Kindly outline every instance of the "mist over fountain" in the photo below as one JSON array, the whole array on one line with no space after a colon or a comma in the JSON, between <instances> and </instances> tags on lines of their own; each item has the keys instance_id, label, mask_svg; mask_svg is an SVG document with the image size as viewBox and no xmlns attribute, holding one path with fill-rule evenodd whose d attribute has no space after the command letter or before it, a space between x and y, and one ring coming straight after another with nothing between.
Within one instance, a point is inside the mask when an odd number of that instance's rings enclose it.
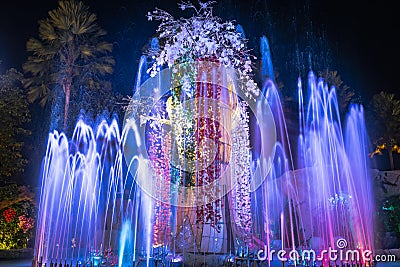
<instances>
[{"instance_id":1,"label":"mist over fountain","mask_svg":"<svg viewBox=\"0 0 400 267\"><path fill-rule=\"evenodd\" d=\"M170 266L183 263L198 266L203 263L213 266L229 265L239 259L257 260L256 255L260 249L312 249L319 250L337 247L338 240L346 240L348 249L373 250L373 202L367 150L368 143L362 106L352 105L342 128L335 88L331 88L310 71L305 88L300 78L298 82L299 125L298 148L291 147L279 93L273 79L273 68L267 40L264 36L261 40L262 47L263 73L269 74L261 89L246 75L213 59L202 59L190 64L183 63L157 70L156 75L148 75L155 61L144 55L140 61L137 81L132 100L123 120L104 121L93 127L79 119L71 138L56 131L49 134L47 150L43 160L35 255L35 261L41 264L53 262L67 262L107 266L155 266L158 262ZM152 49L159 49L158 40L153 38ZM309 260L320 266L323 261Z\"/></svg>"}]
</instances>

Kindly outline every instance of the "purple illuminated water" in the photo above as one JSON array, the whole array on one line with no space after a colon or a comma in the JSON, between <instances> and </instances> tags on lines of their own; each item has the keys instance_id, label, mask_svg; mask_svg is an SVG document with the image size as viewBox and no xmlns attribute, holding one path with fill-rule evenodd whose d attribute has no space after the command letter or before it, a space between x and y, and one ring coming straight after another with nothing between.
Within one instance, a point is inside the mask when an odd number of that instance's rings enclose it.
<instances>
[{"instance_id":1,"label":"purple illuminated water","mask_svg":"<svg viewBox=\"0 0 400 267\"><path fill-rule=\"evenodd\" d=\"M307 101L303 101L304 90L302 82L298 82L299 104L299 133L297 151L291 147L278 91L273 81L267 81L263 89L265 97L258 100L257 115L262 118L272 111L276 130L276 140L271 158L260 159L273 164L265 180L252 194L253 234L254 243L246 245L251 249L263 247L285 249L300 248L325 249L336 246L337 239L344 238L351 249L373 249L373 227L372 223L373 206L367 150L368 143L362 106L351 106L343 130L340 118L335 89L328 89L327 85L310 72L307 82ZM94 128L79 120L71 139L67 138L63 133L54 132L49 135L47 148L42 167L41 188L35 252L36 261L45 262L101 260L106 264L117 264L124 267L139 261L149 266L154 255L153 239L154 199L149 196L134 182L148 178L143 154L146 148L136 124L125 123L121 134L120 127L114 119L110 124L104 121ZM162 248L171 259L181 258L170 254L178 248L166 243ZM179 229L186 226L177 221L172 212L168 223L173 222L172 229ZM235 247L244 245L234 242L240 237L232 236ZM259 129L267 129L263 122L258 122ZM114 251L112 256L104 254L110 250ZM255 139L255 144L268 141ZM253 161L260 161L255 152ZM123 145L131 142L130 150ZM233 251L224 251L225 255L230 255ZM294 170L295 161L298 169Z\"/></svg>"},{"instance_id":2,"label":"purple illuminated water","mask_svg":"<svg viewBox=\"0 0 400 267\"><path fill-rule=\"evenodd\" d=\"M362 106L352 105L346 120L344 130L342 130L335 88L329 89L322 79L317 79L311 71L308 78L308 93L309 99L303 111L301 87L299 85L300 111L300 129L298 155L298 166L304 170L297 173L301 176L303 186L297 186L299 193L299 201L304 203L301 207L303 222L308 224L303 228L306 239L310 237L317 238L327 247L335 247L337 239L345 238L350 249L373 249L373 222L371 218L373 213L373 198L369 172L370 168L368 157L368 140L365 126L364 115Z\"/></svg>"},{"instance_id":3,"label":"purple illuminated water","mask_svg":"<svg viewBox=\"0 0 400 267\"><path fill-rule=\"evenodd\" d=\"M37 229L35 253L37 260L43 259L43 262L54 262L85 259L90 253L95 254L104 248L108 248L115 244L118 235L120 221L117 220L121 213L121 194L123 186L122 155L120 148L120 137L119 128L115 120L110 125L106 121L101 122L96 131L80 120L76 125L72 138L68 139L63 133L54 132L49 135L47 148L42 167L42 180Z\"/></svg>"}]
</instances>

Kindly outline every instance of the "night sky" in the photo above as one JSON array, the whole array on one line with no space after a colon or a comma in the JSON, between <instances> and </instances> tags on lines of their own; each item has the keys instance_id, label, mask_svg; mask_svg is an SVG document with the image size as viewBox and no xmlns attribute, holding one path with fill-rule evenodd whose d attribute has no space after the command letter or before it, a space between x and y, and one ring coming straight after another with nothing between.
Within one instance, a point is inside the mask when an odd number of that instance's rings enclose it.
<instances>
[{"instance_id":1,"label":"night sky","mask_svg":"<svg viewBox=\"0 0 400 267\"><path fill-rule=\"evenodd\" d=\"M381 1L374 4L358 1L283 0L265 1L250 0L246 2L227 0L216 2L215 14L225 19L233 19L242 25L249 40L249 46L257 51L257 41L263 33L270 39L274 64L283 76L290 71L293 77L298 76L300 72L296 73L300 64L304 68L328 67L338 70L344 82L359 91L364 100L368 100L373 94L382 90L399 94L398 75L399 50L397 41L399 30L395 13L398 9L394 7L394 2ZM155 32L157 22L148 22L145 16L147 12L153 10L156 6L165 9L177 17L184 15L178 9L175 1L129 1L125 0L99 1L90 0L85 2L98 17L100 26L108 31L108 40L114 43L114 56L117 62L114 78L118 90L124 93L129 93L135 77L136 67L139 58L142 53L141 49ZM43 0L33 1L13 0L2 4L0 10L0 60L2 60L1 71L12 66L20 70L27 57L25 50L26 41L32 36L37 37L37 20L47 17L48 11L57 7L57 1ZM306 67L297 57L303 52L319 54L319 62Z\"/></svg>"}]
</instances>

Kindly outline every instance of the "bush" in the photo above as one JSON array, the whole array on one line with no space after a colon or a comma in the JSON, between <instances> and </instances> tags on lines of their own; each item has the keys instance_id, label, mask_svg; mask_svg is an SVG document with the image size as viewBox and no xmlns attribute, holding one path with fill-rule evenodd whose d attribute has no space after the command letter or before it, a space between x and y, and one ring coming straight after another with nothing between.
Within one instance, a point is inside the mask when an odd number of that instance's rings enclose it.
<instances>
[{"instance_id":1,"label":"bush","mask_svg":"<svg viewBox=\"0 0 400 267\"><path fill-rule=\"evenodd\" d=\"M36 208L32 200L25 197L21 199L21 192L27 189L13 184L4 187L0 187L0 202L4 208L0 209L0 249L7 249L24 248L28 247L29 241L33 238L36 213Z\"/></svg>"}]
</instances>

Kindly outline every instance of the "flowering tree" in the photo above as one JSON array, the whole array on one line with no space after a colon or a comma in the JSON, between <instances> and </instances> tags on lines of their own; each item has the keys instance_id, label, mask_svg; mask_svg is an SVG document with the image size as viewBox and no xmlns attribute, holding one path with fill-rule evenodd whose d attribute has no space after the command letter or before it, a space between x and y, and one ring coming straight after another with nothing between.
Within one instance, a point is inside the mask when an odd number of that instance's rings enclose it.
<instances>
[{"instance_id":1,"label":"flowering tree","mask_svg":"<svg viewBox=\"0 0 400 267\"><path fill-rule=\"evenodd\" d=\"M236 117L240 131L231 131L233 142L231 155L226 155L231 148L223 147L226 143L223 135L224 127L222 121L227 118L216 107L203 105L201 101L194 101L192 109L182 109L182 101L206 98L218 101L222 100L227 91L237 97L235 92L230 91L217 82L222 79L222 73L212 66L221 66L239 71L242 89L246 97L257 96L258 92L256 83L249 77L252 71L252 58L246 46L247 41L236 27L232 21L225 22L213 15L212 2L199 3L198 7L189 2L182 2L179 6L181 10L193 11L193 15L188 18L181 18L177 19L167 12L157 8L147 15L148 19L160 21L157 31L157 35L159 46L153 46L148 50L148 54L153 60L152 66L147 70L152 78L164 68L168 67L172 69L171 84L176 84L171 89L171 95L166 102L169 112L160 111L152 113L153 118L161 118L156 123L154 119L149 125L154 127L148 131L150 147L154 147L149 153L151 158L156 164L155 169L163 171L165 177L174 181L180 181L181 185L188 187L200 187L212 184L218 180L226 165L231 162L234 168L232 181L237 181L237 187L232 192L234 215L236 225L244 235L248 235L252 228L250 205L250 158L248 122L248 117L243 103L234 103L232 109L241 115ZM196 206L196 224L208 223L218 231L220 231L219 223L222 217L222 203L220 198L213 198L220 193L216 187L204 192L201 198L211 200ZM156 145L166 142L161 129L161 124L168 120L173 132L171 136L176 145L180 162L196 162L197 166L205 162L204 167L192 170L171 168L171 172L163 160L169 157L163 155L164 151ZM169 214L168 205L161 209L161 205L156 206L155 218L156 222L154 232L157 233L168 228L159 226L163 214ZM216 147L216 155L207 152L207 148L203 145L206 138L212 140ZM205 77L216 79L209 82L199 82ZM209 61L215 65L190 64ZM159 168L158 165L167 167ZM161 190L158 194L164 194Z\"/></svg>"},{"instance_id":2,"label":"flowering tree","mask_svg":"<svg viewBox=\"0 0 400 267\"><path fill-rule=\"evenodd\" d=\"M175 19L172 15L165 11L157 8L153 11L149 12L147 16L149 20L157 20L161 21L157 30L158 37L162 45L159 51L149 50L149 54L156 60L149 71L153 77L160 69L160 67L166 64L170 67L175 64L187 61L194 61L200 59L210 59L217 60L226 66L235 68L246 74L252 72L251 61L252 57L246 47L246 42L241 33L237 31L233 21L222 22L220 18L212 15L212 4L215 2L211 2L200 3L199 9L190 2L182 2L179 6L181 10L193 10L194 14L192 17Z\"/></svg>"},{"instance_id":3,"label":"flowering tree","mask_svg":"<svg viewBox=\"0 0 400 267\"><path fill-rule=\"evenodd\" d=\"M33 231L35 223L35 219L36 209L33 200L33 196L26 192L28 190L24 187L19 187L14 184L4 187L0 187L0 205L0 217L0 249L10 249L27 247L30 239L33 237ZM19 192L18 198L15 196L15 192Z\"/></svg>"}]
</instances>

